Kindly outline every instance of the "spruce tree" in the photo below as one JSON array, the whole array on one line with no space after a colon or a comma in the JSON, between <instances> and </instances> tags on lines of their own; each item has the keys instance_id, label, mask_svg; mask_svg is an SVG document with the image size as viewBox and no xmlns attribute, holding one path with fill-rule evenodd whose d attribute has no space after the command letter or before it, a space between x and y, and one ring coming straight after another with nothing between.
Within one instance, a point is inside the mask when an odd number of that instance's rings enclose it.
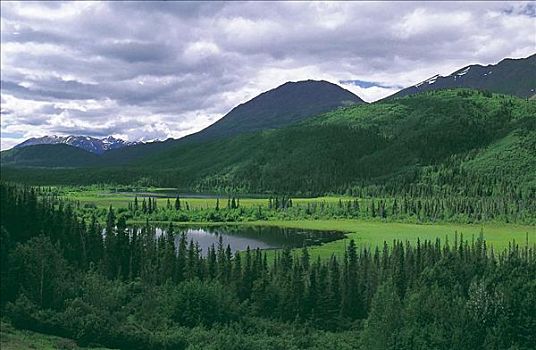
<instances>
[{"instance_id":1,"label":"spruce tree","mask_svg":"<svg viewBox=\"0 0 536 350\"><path fill-rule=\"evenodd\" d=\"M175 202L174 206L176 211L182 210L181 209L181 204L180 199L178 193L175 200Z\"/></svg>"}]
</instances>

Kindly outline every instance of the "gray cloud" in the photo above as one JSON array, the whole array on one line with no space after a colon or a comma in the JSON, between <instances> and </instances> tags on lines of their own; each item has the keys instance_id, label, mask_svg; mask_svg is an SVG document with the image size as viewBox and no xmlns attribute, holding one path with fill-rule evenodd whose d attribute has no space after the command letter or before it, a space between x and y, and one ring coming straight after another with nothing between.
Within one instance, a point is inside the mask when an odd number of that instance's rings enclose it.
<instances>
[{"instance_id":1,"label":"gray cloud","mask_svg":"<svg viewBox=\"0 0 536 350\"><path fill-rule=\"evenodd\" d=\"M493 64L505 57L524 57L536 51L534 34L535 6L529 2L446 2L336 3L298 2L1 2L2 120L2 149L29 137L54 134L115 135L131 139L179 137L198 130L215 121L236 105L288 80L321 79L338 82L370 102L436 74L447 74L470 63Z\"/></svg>"},{"instance_id":2,"label":"gray cloud","mask_svg":"<svg viewBox=\"0 0 536 350\"><path fill-rule=\"evenodd\" d=\"M55 100L74 100L91 99L96 95L92 90L94 89L92 85L80 83L76 81L66 81L53 78L51 79L40 83L37 88L21 86L20 84L10 81L2 81L1 83L2 91L9 92L18 97L29 99L44 101Z\"/></svg>"},{"instance_id":3,"label":"gray cloud","mask_svg":"<svg viewBox=\"0 0 536 350\"><path fill-rule=\"evenodd\" d=\"M124 61L127 63L150 62L159 62L166 61L167 59L172 57L173 53L172 48L158 43L142 42L134 42L130 41L128 42L114 42L107 44L102 44L96 47L95 48L95 53L99 55L117 59Z\"/></svg>"}]
</instances>

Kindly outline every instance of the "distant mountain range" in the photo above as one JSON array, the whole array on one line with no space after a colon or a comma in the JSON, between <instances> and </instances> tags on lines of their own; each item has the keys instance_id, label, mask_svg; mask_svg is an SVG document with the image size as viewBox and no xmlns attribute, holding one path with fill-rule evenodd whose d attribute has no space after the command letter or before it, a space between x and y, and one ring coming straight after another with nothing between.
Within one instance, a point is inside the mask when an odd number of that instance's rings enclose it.
<instances>
[{"instance_id":1,"label":"distant mountain range","mask_svg":"<svg viewBox=\"0 0 536 350\"><path fill-rule=\"evenodd\" d=\"M1 153L1 160L3 165L15 164L22 167L26 166L37 167L61 168L66 167L80 167L95 164L99 161L99 155L71 145L60 143L54 144L42 144L28 145L11 149Z\"/></svg>"},{"instance_id":2,"label":"distant mountain range","mask_svg":"<svg viewBox=\"0 0 536 350\"><path fill-rule=\"evenodd\" d=\"M454 72L447 76L436 75L428 79L413 86L403 89L387 98L401 97L428 91L449 88L470 88L488 90L492 92L512 95L524 98L528 98L536 95L536 53L526 58L516 59L507 58L494 65L481 66L477 64L464 67Z\"/></svg>"},{"instance_id":3,"label":"distant mountain range","mask_svg":"<svg viewBox=\"0 0 536 350\"><path fill-rule=\"evenodd\" d=\"M355 186L389 184L399 186L411 186L433 178L441 187L444 181L462 186L473 179L491 179L490 187L500 174L500 186L515 183L513 188L529 195L533 189L536 160L536 101L507 95L493 94L472 89L445 89L367 104L356 105L328 112L285 127L202 141L190 141L186 138L138 145L108 151L99 156L67 145L37 145L1 152L3 180L49 185L54 184L86 185L99 183L140 184L167 187L175 187L191 191L207 191L255 193L280 193L310 195L349 191Z\"/></svg>"},{"instance_id":4,"label":"distant mountain range","mask_svg":"<svg viewBox=\"0 0 536 350\"><path fill-rule=\"evenodd\" d=\"M361 98L337 85L326 81L306 80L308 81L288 82L278 87L260 94L254 98L234 108L222 118L210 126L195 134L187 136L183 141L201 141L223 137L227 137L247 132L251 132L268 129L280 128L316 115L341 107L364 103ZM84 136L47 136L39 138L30 138L14 148L44 144L65 144L80 148L96 154L102 154L107 151L140 144L142 142L130 142L111 137L100 139Z\"/></svg>"},{"instance_id":5,"label":"distant mountain range","mask_svg":"<svg viewBox=\"0 0 536 350\"><path fill-rule=\"evenodd\" d=\"M254 98L236 107L215 123L197 133L178 139L170 139L160 142L152 142L107 152L102 155L102 161L108 164L125 165L139 159L150 157L158 157L161 153L178 146L196 143L205 143L209 141L223 139L244 134L252 134L259 131L283 128L295 123L303 122L325 112L334 110L346 106L365 104L359 97L335 84L324 81L306 80L308 81L288 82L278 87L260 94Z\"/></svg>"},{"instance_id":6,"label":"distant mountain range","mask_svg":"<svg viewBox=\"0 0 536 350\"><path fill-rule=\"evenodd\" d=\"M180 140L170 140L164 145L159 145L151 148L157 150L177 141L185 142L204 141L268 129L277 129L341 107L365 103L361 98L337 85L326 81L306 80L307 81L289 82L263 93L246 102L235 107L223 117L208 127L194 134L187 136ZM454 72L447 76L436 75L415 85L404 89L384 99L397 98L433 90L452 88L474 88L526 98L536 99L536 54L518 60L507 58L494 65L469 65ZM111 136L101 139L85 136L47 136L38 138L31 138L14 147L17 148L45 144L64 144L76 147L98 155L114 150L130 146L144 144L143 142L129 142ZM145 153L145 148L141 148L141 153ZM135 157L134 152L130 156Z\"/></svg>"},{"instance_id":7,"label":"distant mountain range","mask_svg":"<svg viewBox=\"0 0 536 350\"><path fill-rule=\"evenodd\" d=\"M535 63L536 55L523 59L506 59L495 65L486 66L474 65L463 68L446 77L436 76L378 102L367 104L350 92L325 81L288 82L236 107L220 120L198 133L180 139L136 144L112 138L98 139L86 137L54 137L31 139L13 149L1 152L2 179L48 184L56 183L85 184L105 182L128 183L136 182L198 190L236 190L252 192L321 193L349 188L353 184L381 181L413 181L421 171L430 171L429 165L450 167L449 162L456 161L474 176L495 176L499 174L518 183L530 184L536 161L534 151L536 136Z\"/></svg>"},{"instance_id":8,"label":"distant mountain range","mask_svg":"<svg viewBox=\"0 0 536 350\"><path fill-rule=\"evenodd\" d=\"M15 146L15 148L19 148L31 146L49 144L47 145L56 144L63 144L79 148L92 153L100 154L113 149L117 149L142 143L138 141L131 142L109 136L101 139L85 136L74 136L47 136L36 138L31 138Z\"/></svg>"}]
</instances>

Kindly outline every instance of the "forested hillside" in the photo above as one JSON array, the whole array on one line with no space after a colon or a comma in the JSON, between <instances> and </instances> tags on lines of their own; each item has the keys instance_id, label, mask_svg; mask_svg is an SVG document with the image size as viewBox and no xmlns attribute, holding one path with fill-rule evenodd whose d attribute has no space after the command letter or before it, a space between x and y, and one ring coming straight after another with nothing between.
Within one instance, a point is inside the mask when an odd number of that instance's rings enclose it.
<instances>
[{"instance_id":1,"label":"forested hillside","mask_svg":"<svg viewBox=\"0 0 536 350\"><path fill-rule=\"evenodd\" d=\"M451 193L465 193L472 186L483 195L508 191L534 196L534 175L536 164L535 145L536 101L481 91L461 89L437 91L366 105L359 105L337 110L285 128L246 134L218 140L203 142L177 141L149 146L142 145L105 153L95 165L87 163L85 170L16 168L22 161L9 162L9 151L3 153L3 178L43 184L58 183L84 184L102 182L131 183L135 182L205 191L265 193L314 194L334 192L351 193L355 187L384 185L389 191L405 192L412 186L427 186L432 191L442 190Z\"/></svg>"},{"instance_id":2,"label":"forested hillside","mask_svg":"<svg viewBox=\"0 0 536 350\"><path fill-rule=\"evenodd\" d=\"M73 167L87 166L92 164L96 164L99 160L98 156L82 149L74 146L63 144L45 144L41 145L33 145L21 147L17 147L1 153L1 161L3 166L13 164L19 166L46 167L50 168Z\"/></svg>"}]
</instances>

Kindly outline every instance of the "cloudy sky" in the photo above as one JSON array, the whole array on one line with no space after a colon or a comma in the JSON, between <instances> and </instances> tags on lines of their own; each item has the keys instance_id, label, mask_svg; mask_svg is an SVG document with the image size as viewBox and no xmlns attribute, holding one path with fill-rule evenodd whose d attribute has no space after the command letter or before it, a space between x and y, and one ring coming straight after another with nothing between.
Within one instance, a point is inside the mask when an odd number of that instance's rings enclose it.
<instances>
[{"instance_id":1,"label":"cloudy sky","mask_svg":"<svg viewBox=\"0 0 536 350\"><path fill-rule=\"evenodd\" d=\"M277 2L188 3L184 2L47 2L3 2L1 9L1 148L7 149L27 138L48 135L86 135L100 137L111 135L131 140L176 138L200 130L220 118L234 106L287 81L322 79L341 84L367 101L374 101L438 73L446 75L468 64L492 64L506 57L520 58L536 52L536 6L528 2L393 2L383 3L367 2L335 3Z\"/></svg>"}]
</instances>

